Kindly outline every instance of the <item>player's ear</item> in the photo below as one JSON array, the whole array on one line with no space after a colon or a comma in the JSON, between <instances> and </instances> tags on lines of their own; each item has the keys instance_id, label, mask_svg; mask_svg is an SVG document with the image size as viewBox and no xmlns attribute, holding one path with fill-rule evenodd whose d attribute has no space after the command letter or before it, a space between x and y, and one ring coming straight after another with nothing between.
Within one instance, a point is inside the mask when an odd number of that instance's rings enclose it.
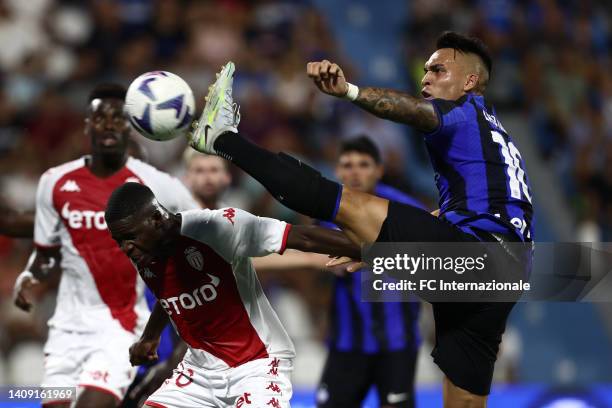
<instances>
[{"instance_id":1,"label":"player's ear","mask_svg":"<svg viewBox=\"0 0 612 408\"><path fill-rule=\"evenodd\" d=\"M89 136L90 134L91 123L91 119L89 117L85 117L84 122L84 132L85 136Z\"/></svg>"},{"instance_id":2,"label":"player's ear","mask_svg":"<svg viewBox=\"0 0 612 408\"><path fill-rule=\"evenodd\" d=\"M467 92L473 91L477 87L479 78L479 75L475 74L468 74L464 87L464 91Z\"/></svg>"},{"instance_id":3,"label":"player's ear","mask_svg":"<svg viewBox=\"0 0 612 408\"><path fill-rule=\"evenodd\" d=\"M376 169L377 177L379 180L382 179L382 178L384 174L384 164L380 163L378 165L377 163Z\"/></svg>"}]
</instances>

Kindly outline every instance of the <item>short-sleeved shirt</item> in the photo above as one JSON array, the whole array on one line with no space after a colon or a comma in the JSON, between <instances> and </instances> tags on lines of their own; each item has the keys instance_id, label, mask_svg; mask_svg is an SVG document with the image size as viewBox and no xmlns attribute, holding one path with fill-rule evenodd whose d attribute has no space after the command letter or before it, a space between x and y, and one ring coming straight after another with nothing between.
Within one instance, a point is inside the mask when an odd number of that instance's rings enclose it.
<instances>
[{"instance_id":1,"label":"short-sleeved shirt","mask_svg":"<svg viewBox=\"0 0 612 408\"><path fill-rule=\"evenodd\" d=\"M172 254L164 260L158 261L146 268L139 268L140 275L159 300L181 338L187 343L199 365L206 369L220 369L238 366L255 359L271 357L293 358L295 354L293 344L265 296L252 264L250 257L284 252L290 225L274 219L258 217L239 209L225 208L217 210L200 209L181 213L182 221L180 236Z\"/></svg>"},{"instance_id":2,"label":"short-sleeved shirt","mask_svg":"<svg viewBox=\"0 0 612 408\"><path fill-rule=\"evenodd\" d=\"M510 231L515 232L524 242L533 240L532 220L533 214L531 189L521 154L497 117L494 108L486 102L483 96L470 93L455 101L437 99L431 100L439 119L439 127L431 133L425 135L425 141L435 173L436 183L440 197L439 204L441 217L468 232L474 227L491 232L505 233Z\"/></svg>"},{"instance_id":3,"label":"short-sleeved shirt","mask_svg":"<svg viewBox=\"0 0 612 408\"><path fill-rule=\"evenodd\" d=\"M87 165L86 156L50 169L41 176L37 190L34 241L37 247L61 247L61 276L55 312L48 326L76 332L90 332L103 329L106 324L119 325L125 330L137 332L143 328L149 313L143 294L144 286L128 258L120 249L109 233L104 217L105 208L111 193L124 182L140 182L150 187L162 204L172 211L180 211L199 207L188 191L178 180L137 159L129 158L124 167L108 177L101 178L93 174Z\"/></svg>"}]
</instances>

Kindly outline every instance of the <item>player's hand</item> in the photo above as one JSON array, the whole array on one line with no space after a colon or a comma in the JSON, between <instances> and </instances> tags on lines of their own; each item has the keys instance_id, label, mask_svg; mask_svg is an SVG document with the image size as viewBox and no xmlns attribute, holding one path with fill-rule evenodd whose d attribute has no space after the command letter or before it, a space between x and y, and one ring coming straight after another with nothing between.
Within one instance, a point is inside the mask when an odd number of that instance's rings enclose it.
<instances>
[{"instance_id":1,"label":"player's hand","mask_svg":"<svg viewBox=\"0 0 612 408\"><path fill-rule=\"evenodd\" d=\"M19 308L27 312L31 311L32 305L31 299L32 297L32 289L40 283L29 271L23 271L18 277L15 283L13 295L14 304Z\"/></svg>"},{"instance_id":2,"label":"player's hand","mask_svg":"<svg viewBox=\"0 0 612 408\"><path fill-rule=\"evenodd\" d=\"M325 60L318 62L309 62L307 65L307 73L310 78L312 78L316 86L323 92L334 96L341 97L345 96L348 91L348 86L343 71L338 65L327 60Z\"/></svg>"},{"instance_id":3,"label":"player's hand","mask_svg":"<svg viewBox=\"0 0 612 408\"><path fill-rule=\"evenodd\" d=\"M147 398L162 385L164 381L172 376L173 372L173 367L169 365L167 360L150 368L145 375L141 382L136 385L130 392L128 396L128 399L137 403L137 407L141 405L139 403Z\"/></svg>"},{"instance_id":4,"label":"player's hand","mask_svg":"<svg viewBox=\"0 0 612 408\"><path fill-rule=\"evenodd\" d=\"M348 257L335 257L326 263L326 268L333 273L338 276L345 276L347 272L352 273L358 271L366 266L365 262L355 260Z\"/></svg>"},{"instance_id":5,"label":"player's hand","mask_svg":"<svg viewBox=\"0 0 612 408\"><path fill-rule=\"evenodd\" d=\"M158 360L158 356L157 351L160 341L160 339L149 340L140 338L141 339L132 345L129 350L130 362L132 366L137 366L145 364L149 364L154 362Z\"/></svg>"}]
</instances>

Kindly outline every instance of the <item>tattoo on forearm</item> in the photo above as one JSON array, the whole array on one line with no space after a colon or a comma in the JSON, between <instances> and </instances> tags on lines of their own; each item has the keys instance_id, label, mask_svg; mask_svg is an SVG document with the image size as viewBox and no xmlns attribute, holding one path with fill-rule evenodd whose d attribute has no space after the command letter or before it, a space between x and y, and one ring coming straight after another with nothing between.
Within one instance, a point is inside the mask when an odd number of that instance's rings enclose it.
<instances>
[{"instance_id":1,"label":"tattoo on forearm","mask_svg":"<svg viewBox=\"0 0 612 408\"><path fill-rule=\"evenodd\" d=\"M367 87L359 89L359 94L355 102L358 106L379 117L397 122L408 124L413 126L420 130L428 132L437 128L439 120L433 107L429 101L416 98L408 94L388 89Z\"/></svg>"}]
</instances>

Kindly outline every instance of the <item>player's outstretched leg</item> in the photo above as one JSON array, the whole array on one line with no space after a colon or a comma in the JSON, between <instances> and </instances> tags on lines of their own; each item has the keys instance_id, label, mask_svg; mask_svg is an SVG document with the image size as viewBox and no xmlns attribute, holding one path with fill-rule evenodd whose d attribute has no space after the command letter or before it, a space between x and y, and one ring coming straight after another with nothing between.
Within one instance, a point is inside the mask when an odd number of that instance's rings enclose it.
<instances>
[{"instance_id":1,"label":"player's outstretched leg","mask_svg":"<svg viewBox=\"0 0 612 408\"><path fill-rule=\"evenodd\" d=\"M342 185L325 178L316 170L302 162L284 153L275 154L259 147L239 135L237 129L240 118L238 105L232 100L232 92L234 65L230 62L223 67L214 84L209 88L204 111L190 138L190 145L200 152L219 155L231 161L261 183L278 200L291 209L314 218L338 223L357 242L373 242L377 237L383 222L386 217L387 201L367 194L347 189L343 192Z\"/></svg>"}]
</instances>

